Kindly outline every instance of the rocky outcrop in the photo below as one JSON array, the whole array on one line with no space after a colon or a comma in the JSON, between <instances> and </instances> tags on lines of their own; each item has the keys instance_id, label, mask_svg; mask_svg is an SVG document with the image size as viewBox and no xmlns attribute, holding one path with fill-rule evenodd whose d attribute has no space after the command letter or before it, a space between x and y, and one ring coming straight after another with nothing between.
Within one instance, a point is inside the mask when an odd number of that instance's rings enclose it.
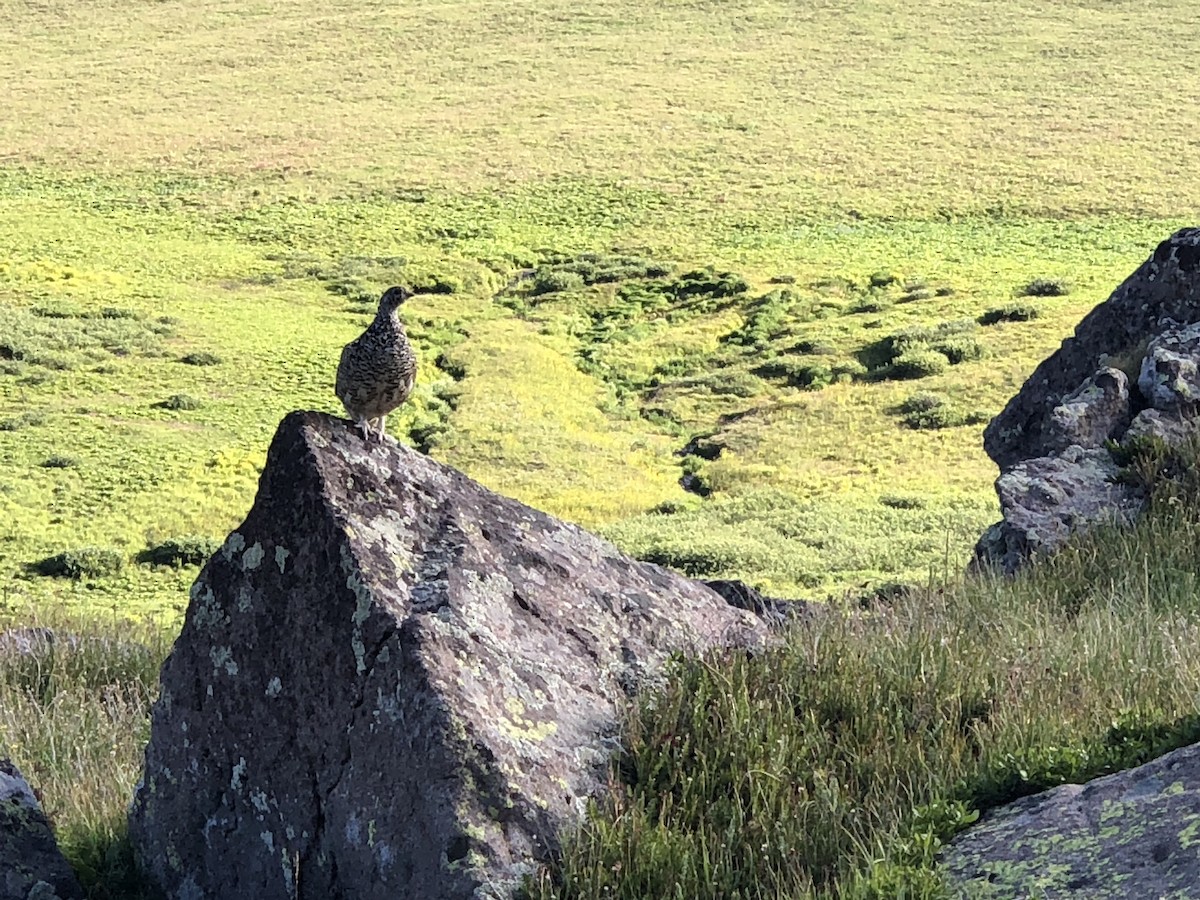
<instances>
[{"instance_id":1,"label":"rocky outcrop","mask_svg":"<svg viewBox=\"0 0 1200 900\"><path fill-rule=\"evenodd\" d=\"M18 769L8 760L0 758L0 900L82 900L84 892L71 869L60 852L51 828L33 791Z\"/></svg>"},{"instance_id":2,"label":"rocky outcrop","mask_svg":"<svg viewBox=\"0 0 1200 900\"><path fill-rule=\"evenodd\" d=\"M401 446L366 444L348 424L317 413L295 413L284 419L271 446L253 509L196 580L181 636L163 667L143 776L130 815L131 836L145 872L170 898L423 898L506 897L602 788L622 705L672 651L762 643L766 629L752 614L732 608L710 589L650 564L635 562L590 534L490 492L446 466Z\"/></svg>"},{"instance_id":3,"label":"rocky outcrop","mask_svg":"<svg viewBox=\"0 0 1200 900\"><path fill-rule=\"evenodd\" d=\"M1183 229L1159 245L1150 258L1116 289L1109 299L1086 316L1061 348L1039 365L1021 389L984 431L984 450L1004 470L1020 461L1050 455L1055 449L1053 441L1047 442L1053 410L1109 360L1126 360L1139 367L1149 337L1162 332L1164 321L1187 325L1200 321L1200 228Z\"/></svg>"},{"instance_id":4,"label":"rocky outcrop","mask_svg":"<svg viewBox=\"0 0 1200 900\"><path fill-rule=\"evenodd\" d=\"M753 612L770 628L780 629L797 622L809 621L826 607L800 599L787 599L768 597L744 582L733 579L717 579L700 582L718 594L731 606Z\"/></svg>"},{"instance_id":5,"label":"rocky outcrop","mask_svg":"<svg viewBox=\"0 0 1200 900\"><path fill-rule=\"evenodd\" d=\"M1044 897L1059 900L1115 900L1195 896L1200 877L1200 746L1193 745L1170 753L1143 766L1078 785L1062 786L988 812L980 822L956 837L944 852L940 861L956 897L1003 900L1021 897Z\"/></svg>"},{"instance_id":6,"label":"rocky outcrop","mask_svg":"<svg viewBox=\"0 0 1200 900\"><path fill-rule=\"evenodd\" d=\"M1140 512L1145 499L1137 488L1115 481L1119 468L1108 450L1109 442L1151 437L1178 444L1195 433L1195 412L1200 396L1200 229L1184 229L1162 243L1147 262L1079 323L1074 336L1038 367L1019 392L985 430L984 448L1001 469L996 486L1004 519L986 531L976 547L974 567L999 567L1010 574L1032 556L1054 553L1077 529L1106 520L1130 521Z\"/></svg>"}]
</instances>

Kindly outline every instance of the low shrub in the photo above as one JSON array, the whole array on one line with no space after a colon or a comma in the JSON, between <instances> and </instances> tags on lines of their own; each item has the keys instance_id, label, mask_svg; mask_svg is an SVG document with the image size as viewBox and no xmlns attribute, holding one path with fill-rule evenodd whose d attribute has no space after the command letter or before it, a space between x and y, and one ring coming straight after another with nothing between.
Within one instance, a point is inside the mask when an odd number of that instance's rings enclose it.
<instances>
[{"instance_id":1,"label":"low shrub","mask_svg":"<svg viewBox=\"0 0 1200 900\"><path fill-rule=\"evenodd\" d=\"M1036 320L1041 312L1031 304L1008 304L1008 305L991 309L982 314L978 320L981 325L991 325L1006 321L1022 322Z\"/></svg>"},{"instance_id":2,"label":"low shrub","mask_svg":"<svg viewBox=\"0 0 1200 900\"><path fill-rule=\"evenodd\" d=\"M885 311L893 306L893 302L881 297L873 297L871 298L865 298L851 305L847 311L850 314L868 314L879 313Z\"/></svg>"},{"instance_id":3,"label":"low shrub","mask_svg":"<svg viewBox=\"0 0 1200 900\"><path fill-rule=\"evenodd\" d=\"M900 510L917 510L924 509L927 504L924 498L912 495L886 494L879 497L879 502L883 505L890 508Z\"/></svg>"},{"instance_id":4,"label":"low shrub","mask_svg":"<svg viewBox=\"0 0 1200 900\"><path fill-rule=\"evenodd\" d=\"M943 396L930 392L922 392L912 396L899 405L896 411L902 415L902 423L907 427L918 430L931 430L979 424L988 420L986 414L975 412L965 414L951 406Z\"/></svg>"},{"instance_id":5,"label":"low shrub","mask_svg":"<svg viewBox=\"0 0 1200 900\"><path fill-rule=\"evenodd\" d=\"M223 361L219 355L206 351L196 351L188 354L181 358L181 362L185 364L199 367L214 366L221 364Z\"/></svg>"},{"instance_id":6,"label":"low shrub","mask_svg":"<svg viewBox=\"0 0 1200 900\"><path fill-rule=\"evenodd\" d=\"M36 574L49 577L60 577L77 579L106 577L118 574L124 567L125 558L121 552L112 549L96 547L83 547L58 553L31 564L30 569Z\"/></svg>"},{"instance_id":7,"label":"low shrub","mask_svg":"<svg viewBox=\"0 0 1200 900\"><path fill-rule=\"evenodd\" d=\"M533 277L530 295L537 296L581 288L585 285L583 276L574 271L552 270L538 270Z\"/></svg>"},{"instance_id":8,"label":"low shrub","mask_svg":"<svg viewBox=\"0 0 1200 900\"><path fill-rule=\"evenodd\" d=\"M55 454L45 459L40 465L44 468L70 468L78 465L78 460L70 456Z\"/></svg>"},{"instance_id":9,"label":"low shrub","mask_svg":"<svg viewBox=\"0 0 1200 900\"><path fill-rule=\"evenodd\" d=\"M984 354L984 348L974 336L967 334L949 336L936 342L932 348L945 355L951 365L956 365L962 362L976 360L982 358Z\"/></svg>"},{"instance_id":10,"label":"low shrub","mask_svg":"<svg viewBox=\"0 0 1200 900\"><path fill-rule=\"evenodd\" d=\"M832 383L835 377L833 369L823 364L785 357L760 365L753 372L763 378L784 379L789 386L812 390L818 390Z\"/></svg>"},{"instance_id":11,"label":"low shrub","mask_svg":"<svg viewBox=\"0 0 1200 900\"><path fill-rule=\"evenodd\" d=\"M908 380L938 375L943 373L951 363L947 356L935 350L923 349L915 349L904 352L893 360L889 374L894 378Z\"/></svg>"},{"instance_id":12,"label":"low shrub","mask_svg":"<svg viewBox=\"0 0 1200 900\"><path fill-rule=\"evenodd\" d=\"M165 566L176 568L201 565L219 550L222 545L221 541L199 535L188 535L175 538L171 538L150 547L138 554L137 561L142 564Z\"/></svg>"},{"instance_id":13,"label":"low shrub","mask_svg":"<svg viewBox=\"0 0 1200 900\"><path fill-rule=\"evenodd\" d=\"M26 427L30 427L42 425L48 420L44 413L30 411L21 414L21 415L0 420L0 431L6 431L10 432L19 430Z\"/></svg>"},{"instance_id":14,"label":"low shrub","mask_svg":"<svg viewBox=\"0 0 1200 900\"><path fill-rule=\"evenodd\" d=\"M833 355L837 353L836 348L830 343L818 340L802 340L790 348L789 352L802 355Z\"/></svg>"},{"instance_id":15,"label":"low shrub","mask_svg":"<svg viewBox=\"0 0 1200 900\"><path fill-rule=\"evenodd\" d=\"M716 375L710 376L701 383L713 394L720 396L733 396L745 398L751 397L760 393L764 387L761 381L752 374L742 371L729 371Z\"/></svg>"},{"instance_id":16,"label":"low shrub","mask_svg":"<svg viewBox=\"0 0 1200 900\"><path fill-rule=\"evenodd\" d=\"M1019 290L1020 296L1049 297L1064 296L1070 292L1070 284L1062 279L1037 278L1029 282Z\"/></svg>"},{"instance_id":17,"label":"low shrub","mask_svg":"<svg viewBox=\"0 0 1200 900\"><path fill-rule=\"evenodd\" d=\"M180 393L171 396L164 400L152 405L156 408L159 408L176 411L195 410L201 408L202 404L201 401L187 394Z\"/></svg>"},{"instance_id":18,"label":"low shrub","mask_svg":"<svg viewBox=\"0 0 1200 900\"><path fill-rule=\"evenodd\" d=\"M832 375L835 382L843 382L850 381L864 377L868 371L865 366L858 362L853 360L844 360L834 364L831 368Z\"/></svg>"}]
</instances>

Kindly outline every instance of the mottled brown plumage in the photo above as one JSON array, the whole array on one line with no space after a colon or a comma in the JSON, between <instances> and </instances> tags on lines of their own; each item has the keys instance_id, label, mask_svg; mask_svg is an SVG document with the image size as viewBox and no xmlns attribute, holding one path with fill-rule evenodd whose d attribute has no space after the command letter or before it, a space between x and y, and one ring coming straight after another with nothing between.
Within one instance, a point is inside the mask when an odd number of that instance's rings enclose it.
<instances>
[{"instance_id":1,"label":"mottled brown plumage","mask_svg":"<svg viewBox=\"0 0 1200 900\"><path fill-rule=\"evenodd\" d=\"M343 349L337 373L335 392L349 415L362 431L365 439L369 439L372 423L377 421L379 440L384 439L386 415L400 406L409 397L415 382L417 365L416 356L398 314L398 307L412 295L404 287L391 287L382 295L376 317L364 332Z\"/></svg>"}]
</instances>

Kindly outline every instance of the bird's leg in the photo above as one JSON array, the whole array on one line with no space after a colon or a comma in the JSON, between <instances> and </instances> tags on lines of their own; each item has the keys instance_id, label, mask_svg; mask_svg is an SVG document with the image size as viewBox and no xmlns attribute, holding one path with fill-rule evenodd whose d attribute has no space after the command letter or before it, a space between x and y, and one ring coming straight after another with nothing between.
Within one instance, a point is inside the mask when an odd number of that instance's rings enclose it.
<instances>
[{"instance_id":1,"label":"bird's leg","mask_svg":"<svg viewBox=\"0 0 1200 900\"><path fill-rule=\"evenodd\" d=\"M383 443L386 438L385 421L386 423L386 414L380 416L378 421L379 421L378 431L380 442Z\"/></svg>"},{"instance_id":2,"label":"bird's leg","mask_svg":"<svg viewBox=\"0 0 1200 900\"><path fill-rule=\"evenodd\" d=\"M369 421L365 418L360 418L356 420L356 425L365 442L369 441L370 429Z\"/></svg>"}]
</instances>

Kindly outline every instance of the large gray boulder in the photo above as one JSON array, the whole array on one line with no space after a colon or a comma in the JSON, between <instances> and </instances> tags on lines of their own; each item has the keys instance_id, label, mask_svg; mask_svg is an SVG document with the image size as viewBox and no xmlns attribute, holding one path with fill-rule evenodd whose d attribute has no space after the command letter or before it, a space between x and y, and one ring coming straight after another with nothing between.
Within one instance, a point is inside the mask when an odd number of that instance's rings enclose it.
<instances>
[{"instance_id":1,"label":"large gray boulder","mask_svg":"<svg viewBox=\"0 0 1200 900\"><path fill-rule=\"evenodd\" d=\"M18 769L8 759L0 759L0 900L83 900L84 891L60 851L51 828L33 791Z\"/></svg>"},{"instance_id":2,"label":"large gray boulder","mask_svg":"<svg viewBox=\"0 0 1200 900\"><path fill-rule=\"evenodd\" d=\"M708 588L653 565L636 562L584 531L492 493L450 468L396 444L367 444L346 422L316 413L293 413L282 422L270 449L254 507L195 583L182 632L162 670L145 767L130 815L131 838L148 876L173 900L255 900L509 897L535 859L544 859L602 789L625 699L656 672L670 652L763 643L766 629L753 614L732 608Z\"/></svg>"},{"instance_id":3,"label":"large gray boulder","mask_svg":"<svg viewBox=\"0 0 1200 900\"><path fill-rule=\"evenodd\" d=\"M997 479L996 488L1005 518L983 540L995 542L984 550L990 561L1011 574L1032 556L1049 554L1062 547L1075 530L1109 520L1125 524L1134 519L1145 501L1138 491L1116 481L1119 469L1107 451L1071 446L1062 454L1017 463Z\"/></svg>"},{"instance_id":4,"label":"large gray boulder","mask_svg":"<svg viewBox=\"0 0 1200 900\"><path fill-rule=\"evenodd\" d=\"M1200 321L1200 227L1180 230L1158 246L1150 258L1122 283L1107 301L1097 306L1078 325L1073 336L1064 341L1061 348L1041 363L1001 413L990 422L984 433L984 449L1002 470L1022 460L1052 455L1056 442L1046 440L1053 433L1052 412L1108 360L1141 360L1148 338L1162 331L1164 321L1186 326Z\"/></svg>"},{"instance_id":5,"label":"large gray boulder","mask_svg":"<svg viewBox=\"0 0 1200 900\"><path fill-rule=\"evenodd\" d=\"M1138 382L1139 391L1151 407L1164 411L1193 407L1200 401L1200 323L1184 327L1165 329L1149 342L1139 373Z\"/></svg>"},{"instance_id":6,"label":"large gray boulder","mask_svg":"<svg viewBox=\"0 0 1200 900\"><path fill-rule=\"evenodd\" d=\"M1171 237L1105 302L1089 313L1062 347L1039 366L1014 398L984 431L985 449L1002 470L996 484L1003 520L987 530L976 546L973 568L999 568L1010 575L1032 557L1054 554L1076 531L1102 522L1134 520L1145 504L1144 494L1121 479L1109 442L1125 443L1135 438L1155 438L1179 445L1194 434L1200 390L1200 229L1184 229ZM1136 385L1130 385L1128 372L1137 374Z\"/></svg>"},{"instance_id":7,"label":"large gray boulder","mask_svg":"<svg viewBox=\"0 0 1200 900\"><path fill-rule=\"evenodd\" d=\"M1104 367L1096 372L1052 410L1047 425L1047 450L1053 453L1060 453L1071 447L1079 447L1088 450L1102 448L1108 440L1120 436L1130 423L1132 416L1128 378L1121 370Z\"/></svg>"},{"instance_id":8,"label":"large gray boulder","mask_svg":"<svg viewBox=\"0 0 1200 900\"><path fill-rule=\"evenodd\" d=\"M989 811L979 823L957 836L942 854L941 863L955 897L989 900L1038 897L1047 900L1130 900L1134 898L1195 898L1200 894L1200 748L1197 744L1170 753L1143 766L1078 785L1065 785Z\"/></svg>"}]
</instances>

